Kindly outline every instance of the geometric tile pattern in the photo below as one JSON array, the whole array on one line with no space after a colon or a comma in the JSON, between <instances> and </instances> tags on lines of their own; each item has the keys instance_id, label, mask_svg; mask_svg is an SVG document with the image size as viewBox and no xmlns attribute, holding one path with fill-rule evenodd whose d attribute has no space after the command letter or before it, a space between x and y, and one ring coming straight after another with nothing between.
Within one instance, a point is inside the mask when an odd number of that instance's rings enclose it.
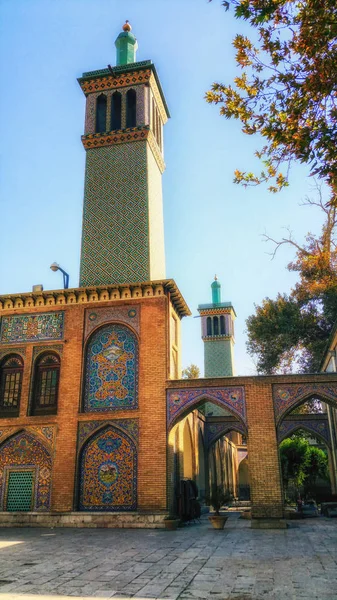
<instances>
[{"instance_id":1,"label":"geometric tile pattern","mask_svg":"<svg viewBox=\"0 0 337 600\"><path fill-rule=\"evenodd\" d=\"M85 363L84 396L83 412L106 412L118 409L135 409L138 405L138 342L136 336L128 327L118 324L110 324L101 327L94 332L88 342Z\"/></svg>"},{"instance_id":2,"label":"geometric tile pattern","mask_svg":"<svg viewBox=\"0 0 337 600\"><path fill-rule=\"evenodd\" d=\"M29 471L34 473L35 484L35 488L33 496L33 511L42 511L50 509L52 474L52 460L51 455L44 445L34 436L25 431L22 431L5 441L0 447L0 478L1 500L1 509L6 511L6 503L7 489L10 473L14 471L19 472Z\"/></svg>"},{"instance_id":3,"label":"geometric tile pattern","mask_svg":"<svg viewBox=\"0 0 337 600\"><path fill-rule=\"evenodd\" d=\"M290 421L285 420L279 425L277 435L279 443L297 430L300 429L310 432L324 440L327 445L331 448L331 441L328 420L316 420L318 421L310 420L301 420L300 418L296 420L293 419Z\"/></svg>"},{"instance_id":4,"label":"geometric tile pattern","mask_svg":"<svg viewBox=\"0 0 337 600\"><path fill-rule=\"evenodd\" d=\"M88 309L86 310L85 329L85 338L95 329L102 324L114 321L122 322L129 325L138 333L140 325L139 316L139 308L137 307L129 305L125 307L121 306L116 307L102 308Z\"/></svg>"},{"instance_id":5,"label":"geometric tile pattern","mask_svg":"<svg viewBox=\"0 0 337 600\"><path fill-rule=\"evenodd\" d=\"M122 87L132 86L136 84L143 84L149 80L151 75L151 70L147 69L148 70L143 70L127 73L121 76L117 79L112 76L97 78L90 80L79 80L80 85L84 93L86 94L93 92L101 91L111 89L118 89Z\"/></svg>"},{"instance_id":6,"label":"geometric tile pattern","mask_svg":"<svg viewBox=\"0 0 337 600\"><path fill-rule=\"evenodd\" d=\"M332 402L333 405L337 406L337 384L335 383L328 384L324 383L309 383L307 384L287 384L273 385L273 397L276 420L278 422L286 412L293 408L300 403L313 397L317 397L324 402Z\"/></svg>"},{"instance_id":7,"label":"geometric tile pattern","mask_svg":"<svg viewBox=\"0 0 337 600\"><path fill-rule=\"evenodd\" d=\"M206 422L206 428L205 443L208 448L218 439L227 433L231 431L236 431L246 436L247 431L244 425L239 421L234 422L228 422L214 423Z\"/></svg>"},{"instance_id":8,"label":"geometric tile pattern","mask_svg":"<svg viewBox=\"0 0 337 600\"><path fill-rule=\"evenodd\" d=\"M246 421L246 412L244 387L240 386L233 387L214 388L180 389L167 391L167 418L169 426L186 412L193 409L201 400L210 401L224 408L227 408L244 422Z\"/></svg>"},{"instance_id":9,"label":"geometric tile pattern","mask_svg":"<svg viewBox=\"0 0 337 600\"><path fill-rule=\"evenodd\" d=\"M2 317L1 321L0 338L0 343L13 343L32 342L42 340L59 340L63 338L64 322L64 312L51 312L37 315L18 315Z\"/></svg>"},{"instance_id":10,"label":"geometric tile pattern","mask_svg":"<svg viewBox=\"0 0 337 600\"><path fill-rule=\"evenodd\" d=\"M135 127L119 130L115 130L108 133L95 133L82 136L82 142L85 149L88 149L113 145L120 144L127 142L136 142L142 140L146 140L149 134L149 126L142 127Z\"/></svg>"},{"instance_id":11,"label":"geometric tile pattern","mask_svg":"<svg viewBox=\"0 0 337 600\"><path fill-rule=\"evenodd\" d=\"M112 425L116 429L121 429L132 439L136 446L138 445L139 429L139 423L138 419L115 419L112 421L88 421L80 422L78 426L78 450L80 451L83 444L87 439L95 430L107 425Z\"/></svg>"},{"instance_id":12,"label":"geometric tile pattern","mask_svg":"<svg viewBox=\"0 0 337 600\"><path fill-rule=\"evenodd\" d=\"M86 169L83 222L80 280L80 287L118 283L126 283L146 281L150 280L148 214L147 169L147 142L143 141L135 143L127 143L88 150L86 154Z\"/></svg>"},{"instance_id":13,"label":"geometric tile pattern","mask_svg":"<svg viewBox=\"0 0 337 600\"><path fill-rule=\"evenodd\" d=\"M79 471L79 510L96 511L131 511L136 509L137 505L137 449L132 439L121 430L109 425L94 434L84 446L81 453Z\"/></svg>"},{"instance_id":14,"label":"geometric tile pattern","mask_svg":"<svg viewBox=\"0 0 337 600\"><path fill-rule=\"evenodd\" d=\"M232 346L231 337L224 340L205 341L204 352L204 361L205 377L219 377L232 376L233 374Z\"/></svg>"}]
</instances>

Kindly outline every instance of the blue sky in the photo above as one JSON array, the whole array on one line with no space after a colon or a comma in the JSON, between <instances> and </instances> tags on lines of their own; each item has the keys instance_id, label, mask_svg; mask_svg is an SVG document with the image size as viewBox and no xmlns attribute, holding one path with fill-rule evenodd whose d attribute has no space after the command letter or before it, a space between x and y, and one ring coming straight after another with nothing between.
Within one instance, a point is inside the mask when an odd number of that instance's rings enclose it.
<instances>
[{"instance_id":1,"label":"blue sky","mask_svg":"<svg viewBox=\"0 0 337 600\"><path fill-rule=\"evenodd\" d=\"M32 284L42 283L45 289L61 288L61 275L50 270L49 265L55 260L70 273L70 287L77 287L78 280L85 156L80 137L83 132L85 99L76 80L84 72L115 64L115 40L126 18L130 21L139 44L137 60L152 59L156 66L172 117L165 127L164 135L166 170L163 180L167 277L174 278L195 316L198 304L210 301L210 285L216 272L222 285L222 299L233 303L237 313L235 358L237 374L253 374L256 368L246 352L245 320L264 297L275 297L278 292L288 292L297 278L285 268L294 253L284 247L272 262L268 253L273 249L260 239L264 232L278 239L285 234L283 227L290 226L300 242L309 230L317 231L322 217L312 208L298 206L313 189L305 167L292 168L290 187L277 195L270 195L265 187L245 189L232 183L234 168L251 170L257 163L252 157L259 140L242 135L238 122L227 121L219 116L217 107L206 104L204 94L214 81L230 82L236 72L231 41L237 31L248 31L247 26L235 20L231 12L225 12L217 0L97 0L0 0L0 74L2 85L0 101L1 150L0 163L0 290L1 294L30 291ZM188 318L183 321L183 367L195 362L203 371L203 347L198 319Z\"/></svg>"}]
</instances>

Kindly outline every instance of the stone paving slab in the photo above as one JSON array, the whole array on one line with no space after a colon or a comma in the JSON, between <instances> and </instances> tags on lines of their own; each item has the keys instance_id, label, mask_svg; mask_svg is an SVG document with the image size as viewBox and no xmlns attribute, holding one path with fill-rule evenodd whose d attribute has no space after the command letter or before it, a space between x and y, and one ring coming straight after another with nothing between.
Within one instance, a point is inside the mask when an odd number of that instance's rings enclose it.
<instances>
[{"instance_id":1,"label":"stone paving slab","mask_svg":"<svg viewBox=\"0 0 337 600\"><path fill-rule=\"evenodd\" d=\"M322 518L290 522L288 530L251 530L249 521L238 519L238 514L232 513L223 532L210 529L207 518L203 518L201 524L189 525L174 532L159 530L93 529L0 529L0 600L64 600L69 597L75 600L100 599L113 599L212 600L337 600L337 520Z\"/></svg>"}]
</instances>

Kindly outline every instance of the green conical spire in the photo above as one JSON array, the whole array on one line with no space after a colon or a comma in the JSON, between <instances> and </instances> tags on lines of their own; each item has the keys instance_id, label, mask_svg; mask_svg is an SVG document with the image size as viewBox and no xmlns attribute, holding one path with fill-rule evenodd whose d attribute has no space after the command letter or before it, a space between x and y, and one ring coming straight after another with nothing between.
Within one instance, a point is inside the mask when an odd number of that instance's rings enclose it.
<instances>
[{"instance_id":1,"label":"green conical spire","mask_svg":"<svg viewBox=\"0 0 337 600\"><path fill-rule=\"evenodd\" d=\"M116 39L115 44L117 51L116 62L116 66L127 65L136 62L136 53L138 46L137 41L135 37L131 32L131 26L127 20L122 28L123 30Z\"/></svg>"},{"instance_id":2,"label":"green conical spire","mask_svg":"<svg viewBox=\"0 0 337 600\"><path fill-rule=\"evenodd\" d=\"M212 294L212 303L215 304L220 304L221 302L221 285L217 279L217 276L215 275L213 283L211 284Z\"/></svg>"}]
</instances>

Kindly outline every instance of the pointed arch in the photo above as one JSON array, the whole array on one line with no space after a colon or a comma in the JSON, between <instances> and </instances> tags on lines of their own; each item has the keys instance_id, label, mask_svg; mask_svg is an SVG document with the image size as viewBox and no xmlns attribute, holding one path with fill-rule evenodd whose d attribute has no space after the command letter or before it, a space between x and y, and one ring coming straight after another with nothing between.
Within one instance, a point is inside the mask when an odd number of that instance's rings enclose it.
<instances>
[{"instance_id":1,"label":"pointed arch","mask_svg":"<svg viewBox=\"0 0 337 600\"><path fill-rule=\"evenodd\" d=\"M233 422L211 423L206 423L206 446L208 449L218 441L222 437L231 431L235 431L243 435L247 436L247 428L243 424L238 421Z\"/></svg>"},{"instance_id":2,"label":"pointed arch","mask_svg":"<svg viewBox=\"0 0 337 600\"><path fill-rule=\"evenodd\" d=\"M211 402L229 411L242 422L246 424L246 415L245 392L243 386L230 386L218 388L191 388L173 389L167 391L167 421L170 429L174 424L200 405L206 402Z\"/></svg>"},{"instance_id":3,"label":"pointed arch","mask_svg":"<svg viewBox=\"0 0 337 600\"><path fill-rule=\"evenodd\" d=\"M49 451L39 438L26 430L22 430L15 433L4 441L0 446L0 473L1 507L2 511L23 510L44 511L50 509L51 501L52 466L52 457Z\"/></svg>"},{"instance_id":4,"label":"pointed arch","mask_svg":"<svg viewBox=\"0 0 337 600\"><path fill-rule=\"evenodd\" d=\"M278 422L282 419L298 406L309 400L316 398L327 404L329 404L335 408L337 408L337 384L332 382L333 383L313 383L291 384L273 384L273 398L276 421Z\"/></svg>"},{"instance_id":5,"label":"pointed arch","mask_svg":"<svg viewBox=\"0 0 337 600\"><path fill-rule=\"evenodd\" d=\"M78 478L79 499L78 508L82 511L134 511L137 506L137 449L135 443L125 432L111 424L107 424L96 430L83 444L79 457Z\"/></svg>"},{"instance_id":6,"label":"pointed arch","mask_svg":"<svg viewBox=\"0 0 337 600\"><path fill-rule=\"evenodd\" d=\"M281 443L285 439L295 433L296 431L303 430L307 432L317 438L321 441L331 450L331 440L329 427L327 419L323 421L324 420L314 420L310 421L308 420L304 421L299 418L298 420L287 421L283 421L278 428L277 434L278 442Z\"/></svg>"}]
</instances>

